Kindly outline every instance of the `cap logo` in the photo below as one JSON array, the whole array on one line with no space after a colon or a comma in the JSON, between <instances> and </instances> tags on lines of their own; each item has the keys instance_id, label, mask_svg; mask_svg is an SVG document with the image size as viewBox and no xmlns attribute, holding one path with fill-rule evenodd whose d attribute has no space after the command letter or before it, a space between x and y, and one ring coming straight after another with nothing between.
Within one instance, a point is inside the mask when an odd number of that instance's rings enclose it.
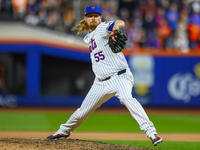
<instances>
[{"instance_id":1,"label":"cap logo","mask_svg":"<svg viewBox=\"0 0 200 150\"><path fill-rule=\"evenodd\" d=\"M94 10L96 8L93 6L91 6L91 9Z\"/></svg>"}]
</instances>

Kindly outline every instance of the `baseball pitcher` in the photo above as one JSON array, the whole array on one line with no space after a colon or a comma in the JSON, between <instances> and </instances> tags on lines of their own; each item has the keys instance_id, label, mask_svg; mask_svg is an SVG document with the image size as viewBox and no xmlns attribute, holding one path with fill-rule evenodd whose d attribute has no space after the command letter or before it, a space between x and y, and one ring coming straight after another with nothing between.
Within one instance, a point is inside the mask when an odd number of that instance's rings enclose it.
<instances>
[{"instance_id":1,"label":"baseball pitcher","mask_svg":"<svg viewBox=\"0 0 200 150\"><path fill-rule=\"evenodd\" d=\"M81 105L71 116L66 123L60 125L60 129L58 131L47 137L47 139L52 140L56 140L62 137L69 137L74 129L78 127L87 117L105 102L114 96L118 97L121 103L126 106L132 116L137 122L139 125L141 130L143 130L147 137L151 139L152 143L156 146L157 144L162 142L162 138L158 135L155 128L153 124L149 119L146 113L143 108L140 104L136 99L132 97L132 88L134 83L134 79L124 55L121 51L123 50L127 40L127 36L123 32L122 30L125 26L125 22L121 20L102 22L102 18L101 14L100 7L93 5L86 7L85 15L83 20L79 22L80 23L71 29L74 30L78 30L77 35L84 31L89 32L83 39L86 44L88 44L92 66L93 71L95 75L95 79L92 86Z\"/></svg>"}]
</instances>

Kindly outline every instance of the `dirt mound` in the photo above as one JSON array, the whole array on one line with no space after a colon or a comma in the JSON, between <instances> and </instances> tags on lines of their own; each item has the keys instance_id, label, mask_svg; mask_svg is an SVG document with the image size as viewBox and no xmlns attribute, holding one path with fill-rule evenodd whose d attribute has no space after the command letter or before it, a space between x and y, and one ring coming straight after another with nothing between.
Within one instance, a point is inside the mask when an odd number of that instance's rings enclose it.
<instances>
[{"instance_id":1,"label":"dirt mound","mask_svg":"<svg viewBox=\"0 0 200 150\"><path fill-rule=\"evenodd\" d=\"M0 149L9 150L49 150L56 149L63 150L61 149L74 150L153 150L150 148L146 148L130 146L121 145L104 143L99 142L82 140L74 139L70 139L50 140L41 139L27 138L1 138L0 141Z\"/></svg>"}]
</instances>

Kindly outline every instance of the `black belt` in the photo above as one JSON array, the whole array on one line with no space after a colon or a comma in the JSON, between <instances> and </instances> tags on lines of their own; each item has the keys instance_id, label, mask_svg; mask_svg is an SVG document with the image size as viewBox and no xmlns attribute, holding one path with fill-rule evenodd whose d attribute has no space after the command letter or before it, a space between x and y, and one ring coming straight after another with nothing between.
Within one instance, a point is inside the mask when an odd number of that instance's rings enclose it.
<instances>
[{"instance_id":1,"label":"black belt","mask_svg":"<svg viewBox=\"0 0 200 150\"><path fill-rule=\"evenodd\" d=\"M120 71L116 74L120 75L124 73L126 73L126 69ZM112 76L108 77L101 81L105 81L110 79L111 77Z\"/></svg>"}]
</instances>

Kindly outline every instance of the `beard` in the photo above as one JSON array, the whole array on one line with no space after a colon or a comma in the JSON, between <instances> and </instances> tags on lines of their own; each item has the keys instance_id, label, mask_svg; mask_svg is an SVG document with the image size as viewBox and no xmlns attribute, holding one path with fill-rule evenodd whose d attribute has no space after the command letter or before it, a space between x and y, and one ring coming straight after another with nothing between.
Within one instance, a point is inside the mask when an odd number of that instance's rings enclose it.
<instances>
[{"instance_id":1,"label":"beard","mask_svg":"<svg viewBox=\"0 0 200 150\"><path fill-rule=\"evenodd\" d=\"M96 22L92 22L89 24L89 28L92 30L95 30L98 25Z\"/></svg>"}]
</instances>

